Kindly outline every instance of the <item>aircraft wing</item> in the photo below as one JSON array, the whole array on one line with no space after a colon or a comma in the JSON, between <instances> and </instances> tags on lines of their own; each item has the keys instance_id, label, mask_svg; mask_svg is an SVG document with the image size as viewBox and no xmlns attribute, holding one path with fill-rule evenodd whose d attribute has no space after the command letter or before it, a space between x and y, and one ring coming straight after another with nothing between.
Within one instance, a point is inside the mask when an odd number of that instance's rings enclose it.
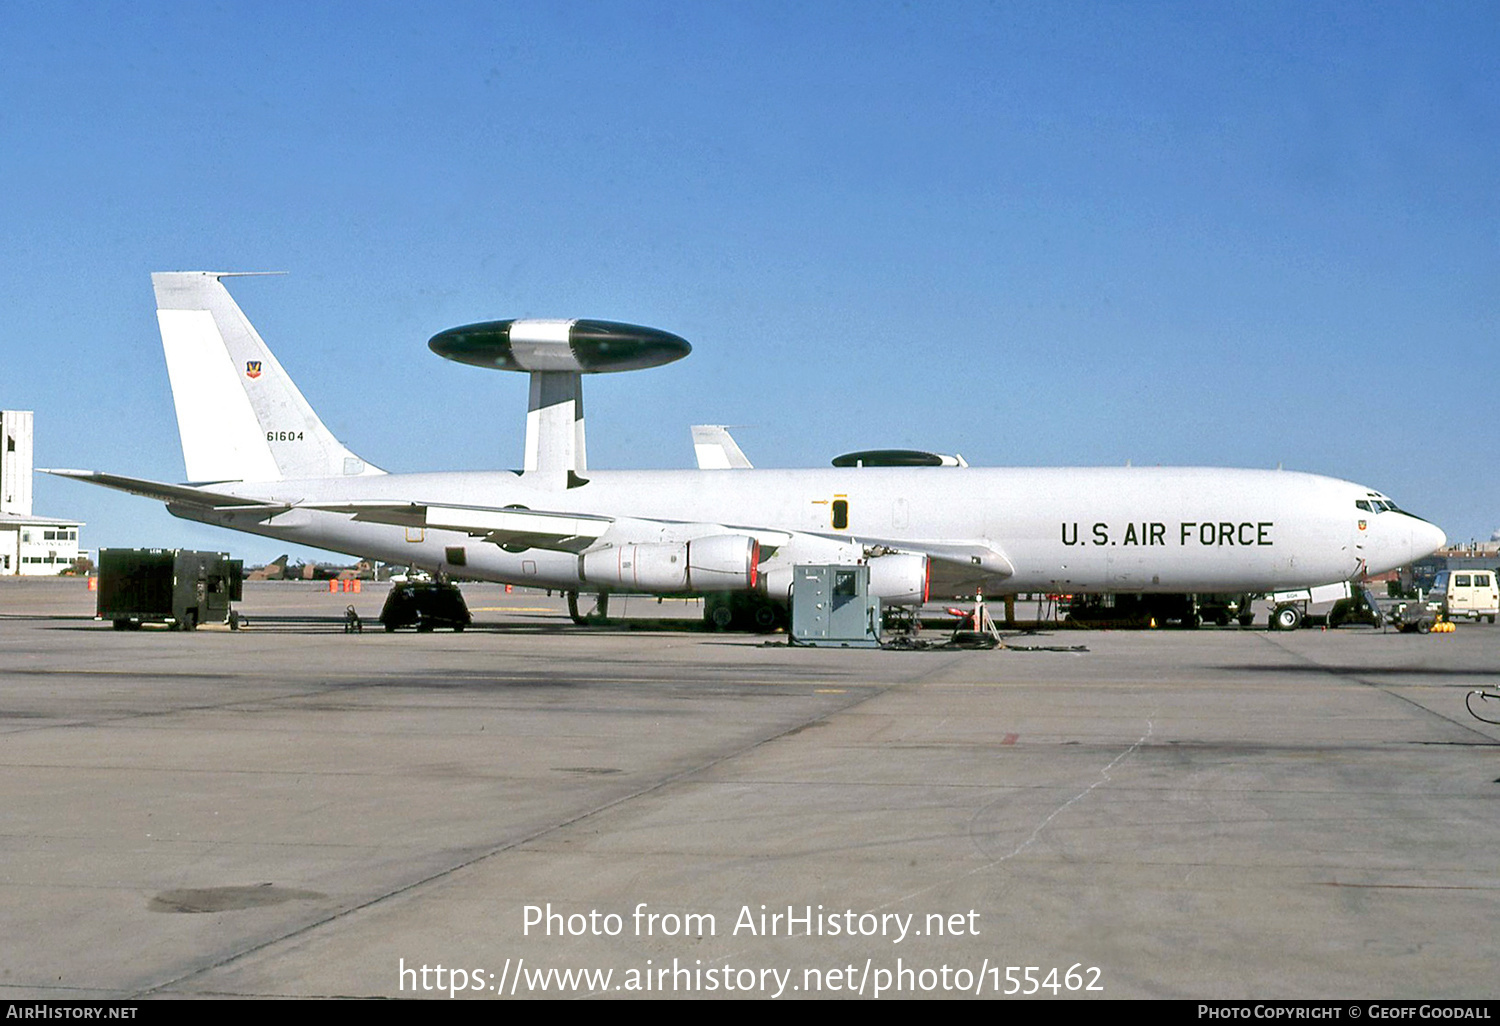
<instances>
[{"instance_id":1,"label":"aircraft wing","mask_svg":"<svg viewBox=\"0 0 1500 1026\"><path fill-rule=\"evenodd\" d=\"M915 550L926 553L934 562L950 565L970 575L978 574L993 577L1009 577L1015 574L1014 566L1004 554L989 541L977 541L969 543L916 543Z\"/></svg>"},{"instance_id":2,"label":"aircraft wing","mask_svg":"<svg viewBox=\"0 0 1500 1026\"><path fill-rule=\"evenodd\" d=\"M932 589L934 593L960 593L997 585L1016 573L1013 564L995 544L986 539L956 542L931 542L863 539L866 545L888 548L893 551L923 554L930 560Z\"/></svg>"},{"instance_id":3,"label":"aircraft wing","mask_svg":"<svg viewBox=\"0 0 1500 1026\"><path fill-rule=\"evenodd\" d=\"M766 554L795 541L795 533L735 525L715 525L512 508L500 508L431 503L397 503L369 500L300 504L300 508L352 514L356 520L466 532L499 545L513 545L580 553L596 544L614 527L633 540L683 540L715 530L755 537ZM856 542L871 552L878 549L924 554L932 561L934 583L954 591L992 584L1014 575L1014 568L1004 553L987 540L959 542L918 542L861 538Z\"/></svg>"},{"instance_id":4,"label":"aircraft wing","mask_svg":"<svg viewBox=\"0 0 1500 1026\"><path fill-rule=\"evenodd\" d=\"M615 522L613 518L588 514L556 513L523 509L449 505L418 502L404 503L371 500L367 501L302 503L299 508L352 514L355 520L404 526L463 531L501 545L514 545L580 553L591 545Z\"/></svg>"},{"instance_id":5,"label":"aircraft wing","mask_svg":"<svg viewBox=\"0 0 1500 1026\"><path fill-rule=\"evenodd\" d=\"M612 529L632 541L682 541L712 533L731 533L752 536L767 550L786 544L793 536L786 531L637 518L619 518L593 514L416 502L400 503L378 500L298 503L298 508L351 514L356 520L405 526L461 531L503 546L520 546L579 553L598 543Z\"/></svg>"}]
</instances>

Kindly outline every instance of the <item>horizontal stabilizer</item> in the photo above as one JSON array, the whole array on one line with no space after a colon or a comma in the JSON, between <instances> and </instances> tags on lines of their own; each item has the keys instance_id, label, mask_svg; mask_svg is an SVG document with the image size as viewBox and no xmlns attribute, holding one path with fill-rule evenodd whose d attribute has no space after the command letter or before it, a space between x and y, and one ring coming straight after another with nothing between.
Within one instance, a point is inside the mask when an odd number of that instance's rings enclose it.
<instances>
[{"instance_id":1,"label":"horizontal stabilizer","mask_svg":"<svg viewBox=\"0 0 1500 1026\"><path fill-rule=\"evenodd\" d=\"M37 468L40 472L87 482L169 503L214 509L281 511L291 507L291 503L267 502L262 499L245 498L185 484L173 484L94 471L71 469L51 469Z\"/></svg>"}]
</instances>

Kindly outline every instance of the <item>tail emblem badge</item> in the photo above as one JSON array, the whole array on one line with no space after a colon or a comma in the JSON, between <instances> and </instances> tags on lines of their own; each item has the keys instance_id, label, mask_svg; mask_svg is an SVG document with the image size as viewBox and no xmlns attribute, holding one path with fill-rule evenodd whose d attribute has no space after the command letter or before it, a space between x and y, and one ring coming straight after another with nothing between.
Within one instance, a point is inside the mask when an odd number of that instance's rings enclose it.
<instances>
[{"instance_id":1,"label":"tail emblem badge","mask_svg":"<svg viewBox=\"0 0 1500 1026\"><path fill-rule=\"evenodd\" d=\"M256 360L246 362L246 376L251 379L255 379L260 377L262 372L262 361Z\"/></svg>"}]
</instances>

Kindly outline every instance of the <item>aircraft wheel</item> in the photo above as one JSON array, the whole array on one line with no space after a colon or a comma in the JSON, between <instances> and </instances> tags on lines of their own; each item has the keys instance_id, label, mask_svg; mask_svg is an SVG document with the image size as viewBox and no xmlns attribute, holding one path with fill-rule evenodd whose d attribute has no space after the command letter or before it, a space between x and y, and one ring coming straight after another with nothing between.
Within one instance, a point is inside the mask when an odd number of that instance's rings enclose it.
<instances>
[{"instance_id":1,"label":"aircraft wheel","mask_svg":"<svg viewBox=\"0 0 1500 1026\"><path fill-rule=\"evenodd\" d=\"M1215 622L1218 627L1227 627L1229 624L1231 619L1226 612L1216 617Z\"/></svg>"},{"instance_id":2,"label":"aircraft wheel","mask_svg":"<svg viewBox=\"0 0 1500 1026\"><path fill-rule=\"evenodd\" d=\"M1283 604L1276 607L1271 616L1270 623L1271 628L1275 630L1294 630L1299 626L1302 618L1301 611L1293 604Z\"/></svg>"},{"instance_id":3,"label":"aircraft wheel","mask_svg":"<svg viewBox=\"0 0 1500 1026\"><path fill-rule=\"evenodd\" d=\"M724 631L729 630L735 618L732 606L726 599L721 598L716 600L711 599L706 603L704 616L706 623L710 630L717 631Z\"/></svg>"},{"instance_id":4,"label":"aircraft wheel","mask_svg":"<svg viewBox=\"0 0 1500 1026\"><path fill-rule=\"evenodd\" d=\"M192 631L196 630L197 624L197 611L189 610L178 624L178 629L182 631Z\"/></svg>"},{"instance_id":5,"label":"aircraft wheel","mask_svg":"<svg viewBox=\"0 0 1500 1026\"><path fill-rule=\"evenodd\" d=\"M1253 613L1241 614L1237 619L1240 626L1245 627L1250 627L1253 623L1255 618Z\"/></svg>"},{"instance_id":6,"label":"aircraft wheel","mask_svg":"<svg viewBox=\"0 0 1500 1026\"><path fill-rule=\"evenodd\" d=\"M751 614L751 620L754 631L758 633L770 633L778 629L780 618L779 609L768 601L755 604Z\"/></svg>"}]
</instances>

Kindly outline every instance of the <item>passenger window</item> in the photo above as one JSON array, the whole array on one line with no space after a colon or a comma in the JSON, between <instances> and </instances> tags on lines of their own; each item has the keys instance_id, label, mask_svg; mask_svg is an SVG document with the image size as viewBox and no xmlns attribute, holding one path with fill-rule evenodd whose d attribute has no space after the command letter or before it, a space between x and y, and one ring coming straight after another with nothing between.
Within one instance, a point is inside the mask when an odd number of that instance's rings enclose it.
<instances>
[{"instance_id":1,"label":"passenger window","mask_svg":"<svg viewBox=\"0 0 1500 1026\"><path fill-rule=\"evenodd\" d=\"M847 529L848 524L848 501L843 499L837 499L831 504L832 528L839 530Z\"/></svg>"}]
</instances>

